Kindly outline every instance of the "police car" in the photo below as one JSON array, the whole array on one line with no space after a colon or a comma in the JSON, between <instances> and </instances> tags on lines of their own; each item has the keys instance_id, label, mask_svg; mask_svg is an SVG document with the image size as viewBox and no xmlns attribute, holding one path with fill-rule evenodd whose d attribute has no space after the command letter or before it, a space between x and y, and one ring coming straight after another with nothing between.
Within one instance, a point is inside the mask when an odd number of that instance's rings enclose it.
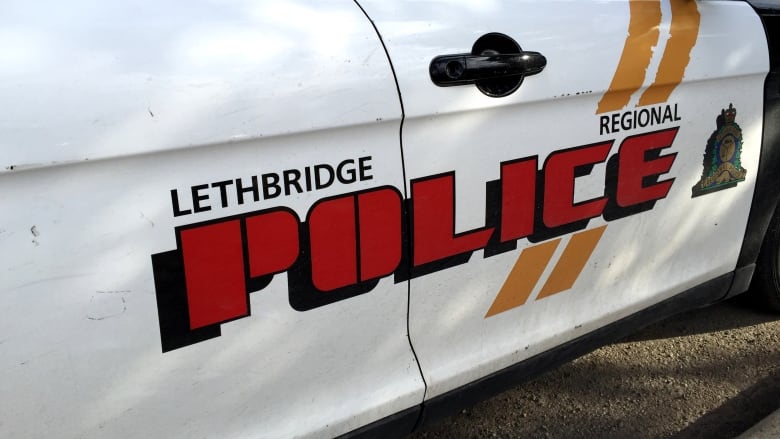
<instances>
[{"instance_id":1,"label":"police car","mask_svg":"<svg viewBox=\"0 0 780 439\"><path fill-rule=\"evenodd\" d=\"M0 437L268 437L399 436L666 316L743 293L752 283L770 306L780 310L777 168L780 164L777 8L767 2L670 0L442 1L317 0L162 3L145 0L116 3L79 0L68 2L5 2L0 17L0 158Z\"/></svg>"}]
</instances>

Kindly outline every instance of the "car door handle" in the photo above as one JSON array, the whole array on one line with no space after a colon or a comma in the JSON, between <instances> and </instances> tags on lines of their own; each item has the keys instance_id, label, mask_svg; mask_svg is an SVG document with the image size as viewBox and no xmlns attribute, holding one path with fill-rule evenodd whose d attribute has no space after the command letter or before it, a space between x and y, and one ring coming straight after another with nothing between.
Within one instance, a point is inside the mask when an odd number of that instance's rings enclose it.
<instances>
[{"instance_id":1,"label":"car door handle","mask_svg":"<svg viewBox=\"0 0 780 439\"><path fill-rule=\"evenodd\" d=\"M441 87L473 84L481 80L534 75L540 73L546 66L548 60L539 52L523 51L518 53L506 54L488 54L484 53L480 55L462 54L437 56L430 62L430 77L435 84Z\"/></svg>"}]
</instances>

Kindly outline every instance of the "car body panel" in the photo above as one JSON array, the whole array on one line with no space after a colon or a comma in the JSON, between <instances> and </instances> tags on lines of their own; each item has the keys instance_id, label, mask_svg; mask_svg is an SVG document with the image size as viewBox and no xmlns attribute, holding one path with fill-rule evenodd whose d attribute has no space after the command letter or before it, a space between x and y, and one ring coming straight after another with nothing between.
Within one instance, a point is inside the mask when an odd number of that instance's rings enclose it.
<instances>
[{"instance_id":1,"label":"car body panel","mask_svg":"<svg viewBox=\"0 0 780 439\"><path fill-rule=\"evenodd\" d=\"M3 68L0 90L9 108L0 121L3 134L0 145L4 152L0 172L57 164L256 139L276 135L319 130L399 118L398 102L388 104L393 82L386 67L386 56L366 20L358 23L360 10L350 1L286 2L195 2L185 10L153 6L143 1L111 6L85 0L65 5L53 2L31 5L21 1L5 1L1 39ZM360 84L383 84L376 98ZM293 98L297 105L257 105L261 102L286 103ZM338 105L334 105L333 94L338 93Z\"/></svg>"},{"instance_id":2,"label":"car body panel","mask_svg":"<svg viewBox=\"0 0 780 439\"><path fill-rule=\"evenodd\" d=\"M503 378L535 373L591 349L606 332L619 334L677 308L706 303L726 295L742 248L762 152L764 78L769 68L766 38L756 13L744 2L667 0L400 1L349 0L195 2L181 9L144 0L118 5L82 0L65 4L6 3L0 24L0 97L8 108L0 117L0 295L0 394L0 437L327 437L343 434L399 434L470 399L481 385L493 393ZM486 97L473 86L438 87L430 81L429 64L438 55L468 53L476 38L497 31L547 58L547 67L505 98ZM703 162L728 132L739 138L734 168L746 172L706 191L696 189L709 171ZM626 118L650 117L657 110L659 122L623 128ZM624 75L641 78L627 94ZM595 215L577 217L583 206L597 206Z\"/></svg>"},{"instance_id":3,"label":"car body panel","mask_svg":"<svg viewBox=\"0 0 780 439\"><path fill-rule=\"evenodd\" d=\"M176 276L186 277L187 289L195 287L204 264L236 269L206 253L205 263L184 255L184 269L159 263L185 245L193 224L215 224L238 215L244 229L254 213L277 209L302 221L322 198L379 187L404 191L398 135L402 112L388 59L371 24L352 1L194 3L182 8L145 1L116 5L88 1L39 4L5 3L0 36L3 64L0 96L10 110L0 116L2 162L0 190L0 307L0 394L0 437L253 437L334 436L420 403L425 389L406 335L407 286L384 279L368 294L303 313L290 306L287 275L280 272L258 291L247 288L246 318L209 325L205 339L179 339L167 344L166 322L186 320L187 307L168 306ZM261 181L238 202L237 179L250 188L254 177ZM319 186L301 176L317 167L322 174ZM298 172L298 186L272 182ZM208 249L225 249L221 238L204 242ZM224 292L216 288L205 292L219 301ZM206 282L220 272L205 271ZM251 257L271 249L260 246ZM359 161L364 174L355 178Z\"/></svg>"},{"instance_id":4,"label":"car body panel","mask_svg":"<svg viewBox=\"0 0 780 439\"><path fill-rule=\"evenodd\" d=\"M366 0L360 2L374 21L393 61L405 109L403 137L405 172L413 201L416 183L423 192L427 179L449 176L454 203L442 213L455 219L450 242L477 242L456 261L442 264L411 280L410 335L427 383L426 399L433 398L592 331L734 269L744 235L761 146L763 85L768 69L766 39L759 19L747 3L715 1L607 2L558 1L473 4L410 1L390 4ZM609 171L630 142L673 130L673 144L654 153L674 163L647 186L671 182L667 194L652 205L636 209L605 206L595 218L549 231L539 225L556 225L556 212L568 212L571 202L554 190L542 192L541 185L561 185L552 171L518 180L538 188L527 195L522 186L501 186L502 164L533 160L532 169L546 169L553 158L610 142L608 159L594 160L592 168L575 171L573 205L585 204L614 195L630 182L630 172L621 177ZM428 78L428 65L435 56L470 52L475 40L492 31L510 36L525 50L541 52L548 60L542 73L526 77L517 92L501 99L485 96L475 86L437 87ZM731 104L742 130L741 165L748 172L734 188L694 196L693 188L702 177L705 149ZM536 208L533 233L493 246L507 207L488 181L533 200L515 202ZM624 128L613 121L636 116L633 111L652 110L671 112L667 122ZM627 89L619 79L644 56L645 69L635 90ZM675 61L683 66L682 82L676 86L667 81ZM653 98L648 90L656 82L671 89L667 98ZM438 202L433 194L413 207ZM615 106L615 94L626 98ZM656 7L657 19L647 19Z\"/></svg>"}]
</instances>

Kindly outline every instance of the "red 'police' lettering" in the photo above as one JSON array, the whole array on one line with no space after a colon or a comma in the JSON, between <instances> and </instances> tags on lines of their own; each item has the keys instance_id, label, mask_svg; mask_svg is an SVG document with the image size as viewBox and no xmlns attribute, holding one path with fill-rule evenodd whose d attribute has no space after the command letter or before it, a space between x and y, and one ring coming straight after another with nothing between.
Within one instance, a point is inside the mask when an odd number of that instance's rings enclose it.
<instances>
[{"instance_id":1,"label":"red 'police' lettering","mask_svg":"<svg viewBox=\"0 0 780 439\"><path fill-rule=\"evenodd\" d=\"M403 208L404 202L395 187L381 187L325 199L313 204L303 225L291 209L277 208L178 228L182 268L176 268L186 291L186 309L176 308L176 315L186 314L190 332L249 315L248 285L262 290L264 283L255 281L294 268L296 282L288 282L289 294L337 294L335 301L368 291L374 286L366 282L426 265L417 275L439 270L465 259L454 258L486 247L496 232L492 224L501 231L496 241L505 243L532 236L540 225L550 229L562 227L558 233L568 233L564 227L602 215L608 200L606 195L574 203L575 180L590 174L592 167L607 160L613 141L552 152L539 172L537 156L502 162L500 182L490 182L488 187L500 188L500 200L488 201L487 210L494 209L490 226L455 234L455 171L411 181L410 218ZM663 199L669 192L675 179L657 181L661 175L670 172L677 153L661 155L661 151L672 146L678 127L629 137L622 142L617 155L617 173L607 172L605 187L616 186L614 203L623 208ZM410 251L411 260L405 268L401 264L405 243ZM405 235L402 225L406 220L412 229ZM155 266L155 276L165 268ZM310 274L310 283L299 281ZM542 219L543 225L535 224L537 217Z\"/></svg>"},{"instance_id":2,"label":"red 'police' lettering","mask_svg":"<svg viewBox=\"0 0 780 439\"><path fill-rule=\"evenodd\" d=\"M324 201L317 204L312 208L309 218L309 225L311 248L311 258L312 280L314 285L318 290L326 292L357 283L357 248L355 198L352 194Z\"/></svg>"},{"instance_id":3,"label":"red 'police' lettering","mask_svg":"<svg viewBox=\"0 0 780 439\"><path fill-rule=\"evenodd\" d=\"M551 154L546 161L544 171L545 179L543 219L547 227L556 227L599 216L603 211L607 201L606 197L600 197L574 204L574 188L576 171L591 165L605 161L613 142L610 141L561 151L557 151Z\"/></svg>"},{"instance_id":4,"label":"red 'police' lettering","mask_svg":"<svg viewBox=\"0 0 780 439\"><path fill-rule=\"evenodd\" d=\"M455 212L454 173L412 182L413 222L413 265L418 266L485 247L494 230L486 229L455 234Z\"/></svg>"},{"instance_id":5,"label":"red 'police' lettering","mask_svg":"<svg viewBox=\"0 0 780 439\"><path fill-rule=\"evenodd\" d=\"M356 283L389 275L395 270L400 262L402 249L401 236L401 200L399 194L393 189L384 188L376 190L343 196L322 201L313 207L309 217L309 227L311 251L312 282L317 289L323 292L333 291Z\"/></svg>"},{"instance_id":6,"label":"red 'police' lettering","mask_svg":"<svg viewBox=\"0 0 780 439\"><path fill-rule=\"evenodd\" d=\"M249 277L254 278L282 272L289 268L298 257L299 249L298 219L292 212L285 210L277 210L248 217L245 221L249 267Z\"/></svg>"},{"instance_id":7,"label":"red 'police' lettering","mask_svg":"<svg viewBox=\"0 0 780 439\"><path fill-rule=\"evenodd\" d=\"M247 294L245 288L243 255L240 220L236 219L184 230L180 234L188 301L190 330L248 315Z\"/></svg>"},{"instance_id":8,"label":"red 'police' lettering","mask_svg":"<svg viewBox=\"0 0 780 439\"><path fill-rule=\"evenodd\" d=\"M649 201L665 198L672 186L674 179L670 179L646 186L643 181L646 177L657 176L669 172L678 153L674 153L648 160L647 156L651 153L659 154L662 149L671 147L679 128L673 128L665 130L626 138L621 145L619 152L619 169L616 201L621 207L625 207Z\"/></svg>"},{"instance_id":9,"label":"red 'police' lettering","mask_svg":"<svg viewBox=\"0 0 780 439\"><path fill-rule=\"evenodd\" d=\"M501 242L513 241L533 234L534 224L536 188L537 157L501 163Z\"/></svg>"},{"instance_id":10,"label":"red 'police' lettering","mask_svg":"<svg viewBox=\"0 0 780 439\"><path fill-rule=\"evenodd\" d=\"M364 281L379 278L392 274L396 269L401 261L402 251L401 224L402 219L400 194L394 190L385 188L379 190L362 193L358 195L358 209L360 245L360 278Z\"/></svg>"}]
</instances>

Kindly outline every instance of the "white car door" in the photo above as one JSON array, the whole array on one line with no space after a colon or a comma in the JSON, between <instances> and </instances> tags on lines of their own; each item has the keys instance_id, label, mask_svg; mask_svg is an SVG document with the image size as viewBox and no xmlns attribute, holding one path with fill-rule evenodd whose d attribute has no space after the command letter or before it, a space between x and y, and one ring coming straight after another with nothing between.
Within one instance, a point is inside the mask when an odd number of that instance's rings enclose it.
<instances>
[{"instance_id":1,"label":"white car door","mask_svg":"<svg viewBox=\"0 0 780 439\"><path fill-rule=\"evenodd\" d=\"M403 145L409 216L410 336L427 384L426 399L434 398L615 321L735 269L753 193L761 139L763 84L769 66L762 23L747 3L728 1L649 0L612 1L550 0L468 2L359 0L377 27L392 60L404 106Z\"/></svg>"},{"instance_id":2,"label":"white car door","mask_svg":"<svg viewBox=\"0 0 780 439\"><path fill-rule=\"evenodd\" d=\"M191 2L177 4L143 1L115 3L84 1L67 2L4 1L0 18L0 144L0 326L0 437L322 437L338 435L420 403L425 389L407 337L407 285L387 277L400 263L403 179L399 135L401 108L389 61L372 25L352 0Z\"/></svg>"}]
</instances>

